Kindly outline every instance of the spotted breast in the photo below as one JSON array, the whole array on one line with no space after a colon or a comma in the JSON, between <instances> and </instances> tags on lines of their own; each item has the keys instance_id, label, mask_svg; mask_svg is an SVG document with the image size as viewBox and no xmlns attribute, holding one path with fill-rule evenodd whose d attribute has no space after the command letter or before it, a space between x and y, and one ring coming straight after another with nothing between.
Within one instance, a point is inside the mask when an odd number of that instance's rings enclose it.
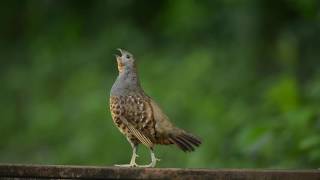
<instances>
[{"instance_id":1,"label":"spotted breast","mask_svg":"<svg viewBox=\"0 0 320 180\"><path fill-rule=\"evenodd\" d=\"M126 124L122 120L121 116L134 126L133 127L139 131L153 142L155 142L155 125L154 120L152 114L152 109L149 103L140 95L130 95L126 96L110 96L110 109L113 121L120 131L132 141L139 144L139 141L129 130Z\"/></svg>"}]
</instances>

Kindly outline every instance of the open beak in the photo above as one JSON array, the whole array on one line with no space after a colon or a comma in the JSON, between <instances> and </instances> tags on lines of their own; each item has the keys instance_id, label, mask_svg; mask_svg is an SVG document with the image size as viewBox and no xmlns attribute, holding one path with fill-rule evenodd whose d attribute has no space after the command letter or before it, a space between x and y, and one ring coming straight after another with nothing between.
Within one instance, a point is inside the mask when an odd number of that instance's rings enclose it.
<instances>
[{"instance_id":1,"label":"open beak","mask_svg":"<svg viewBox=\"0 0 320 180\"><path fill-rule=\"evenodd\" d=\"M114 56L115 56L117 60L122 56L123 52L123 50L119 48L117 49L121 54L122 55L114 54Z\"/></svg>"},{"instance_id":2,"label":"open beak","mask_svg":"<svg viewBox=\"0 0 320 180\"><path fill-rule=\"evenodd\" d=\"M119 48L116 50L120 51L121 55L123 54L123 50Z\"/></svg>"}]
</instances>

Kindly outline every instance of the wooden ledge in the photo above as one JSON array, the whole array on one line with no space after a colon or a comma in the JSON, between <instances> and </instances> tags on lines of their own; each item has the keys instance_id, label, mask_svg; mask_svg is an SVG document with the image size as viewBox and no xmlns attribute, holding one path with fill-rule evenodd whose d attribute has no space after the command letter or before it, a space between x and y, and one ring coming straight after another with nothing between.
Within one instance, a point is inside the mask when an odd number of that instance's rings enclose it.
<instances>
[{"instance_id":1,"label":"wooden ledge","mask_svg":"<svg viewBox=\"0 0 320 180\"><path fill-rule=\"evenodd\" d=\"M234 179L239 180L249 179L278 180L282 180L286 179L291 180L320 180L320 170L276 170L244 169L190 169L168 168L129 168L109 167L87 166L77 166L55 165L30 165L8 164L0 164L0 177L11 178L19 178L60 179L118 179L116 178L125 179L210 179L223 180L227 179L230 180Z\"/></svg>"}]
</instances>

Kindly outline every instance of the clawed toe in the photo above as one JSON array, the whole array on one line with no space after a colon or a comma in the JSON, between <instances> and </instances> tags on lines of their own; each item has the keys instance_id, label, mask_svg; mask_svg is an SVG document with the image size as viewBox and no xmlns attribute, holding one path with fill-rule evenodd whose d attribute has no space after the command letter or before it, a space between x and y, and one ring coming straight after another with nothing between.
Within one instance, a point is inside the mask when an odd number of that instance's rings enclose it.
<instances>
[{"instance_id":1,"label":"clawed toe","mask_svg":"<svg viewBox=\"0 0 320 180\"><path fill-rule=\"evenodd\" d=\"M134 167L147 168L151 168L156 166L157 161L160 161L160 159L156 158L154 153L152 149L150 149L151 155L151 163L146 165L139 165L136 163L136 159L138 156L136 153L136 149L134 145L133 147L133 152L131 160L129 164L116 165L114 166L121 167Z\"/></svg>"},{"instance_id":2,"label":"clawed toe","mask_svg":"<svg viewBox=\"0 0 320 180\"><path fill-rule=\"evenodd\" d=\"M133 164L116 164L113 166L120 167L131 167L146 168L150 168L155 167L155 163L151 163L146 165L139 165L135 163ZM157 159L158 162L160 159Z\"/></svg>"},{"instance_id":3,"label":"clawed toe","mask_svg":"<svg viewBox=\"0 0 320 180\"><path fill-rule=\"evenodd\" d=\"M122 167L138 167L138 165L134 163L135 164L116 164L113 166Z\"/></svg>"},{"instance_id":4,"label":"clawed toe","mask_svg":"<svg viewBox=\"0 0 320 180\"><path fill-rule=\"evenodd\" d=\"M156 163L149 163L151 164L143 165L137 165L134 167L143 168L152 168L156 166Z\"/></svg>"}]
</instances>

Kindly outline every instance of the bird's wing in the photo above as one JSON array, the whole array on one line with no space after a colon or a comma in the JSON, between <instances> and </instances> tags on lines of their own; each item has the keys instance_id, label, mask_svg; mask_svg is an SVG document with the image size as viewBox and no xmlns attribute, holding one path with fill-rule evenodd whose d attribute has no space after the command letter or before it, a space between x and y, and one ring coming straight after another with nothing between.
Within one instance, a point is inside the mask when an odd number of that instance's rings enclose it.
<instances>
[{"instance_id":1,"label":"bird's wing","mask_svg":"<svg viewBox=\"0 0 320 180\"><path fill-rule=\"evenodd\" d=\"M177 147L184 151L192 151L201 144L201 140L198 138L189 133L188 133L181 129L174 127L174 125L170 122L168 117L164 114L158 105L151 99L150 98L150 103L153 109L154 118L155 122L155 129L158 135L159 134L161 138L162 136L162 142L164 142L164 144L167 144L166 140L173 144L177 145Z\"/></svg>"},{"instance_id":2,"label":"bird's wing","mask_svg":"<svg viewBox=\"0 0 320 180\"><path fill-rule=\"evenodd\" d=\"M130 131L140 142L149 147L153 147L153 141L155 134L154 126L154 122L152 114L152 109L149 103L148 104L148 99L143 96L139 95L129 95L131 96L126 96L123 103L121 107L124 113L122 118L121 121L126 124L126 125Z\"/></svg>"},{"instance_id":3,"label":"bird's wing","mask_svg":"<svg viewBox=\"0 0 320 180\"><path fill-rule=\"evenodd\" d=\"M121 121L125 124L130 131L140 142L148 147L153 147L153 143L151 142L149 138L148 138L142 133L137 129L134 126L134 125L127 121L124 117L120 116Z\"/></svg>"},{"instance_id":4,"label":"bird's wing","mask_svg":"<svg viewBox=\"0 0 320 180\"><path fill-rule=\"evenodd\" d=\"M150 104L152 108L153 112L153 116L155 121L155 128L156 132L161 134L162 133L166 134L168 132L174 129L174 128L173 124L169 121L169 119L165 113L163 113L163 112L159 106L155 101L150 98Z\"/></svg>"}]
</instances>

